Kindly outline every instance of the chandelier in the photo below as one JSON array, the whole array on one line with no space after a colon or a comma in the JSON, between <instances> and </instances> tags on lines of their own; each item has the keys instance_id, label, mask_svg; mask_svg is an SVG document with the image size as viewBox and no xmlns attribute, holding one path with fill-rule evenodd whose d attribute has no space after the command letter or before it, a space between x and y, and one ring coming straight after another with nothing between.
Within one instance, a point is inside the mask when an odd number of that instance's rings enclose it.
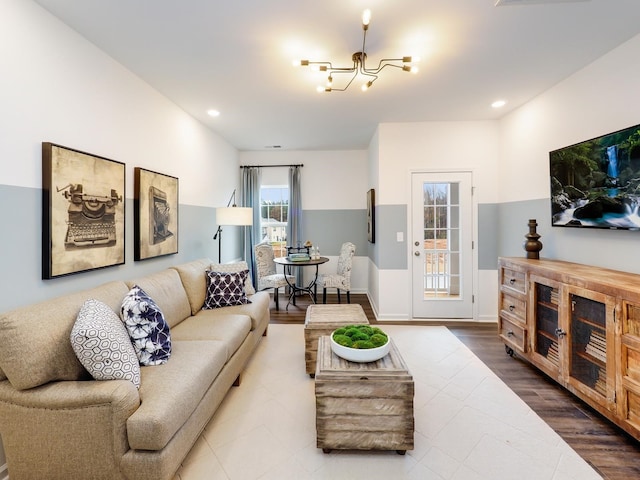
<instances>
[{"instance_id":1,"label":"chandelier","mask_svg":"<svg viewBox=\"0 0 640 480\"><path fill-rule=\"evenodd\" d=\"M352 59L353 65L350 67L334 67L332 63L327 61L315 62L317 61L304 60L294 61L294 65L299 66L308 66L322 72L327 72L328 76L326 86L321 86L317 87L318 92L345 91L360 74L367 81L361 86L362 91L368 90L378 78L379 73L386 67L394 67L406 72L417 73L419 69L410 63L418 61L418 59L410 56L394 59L384 59L380 60L376 68L367 68L366 63L367 55L365 47L366 41L366 36L371 18L371 11L368 9L363 12L362 18L363 38L361 51L356 52L352 54ZM337 88L333 86L334 76L342 74L351 74L351 77L343 88Z\"/></svg>"}]
</instances>

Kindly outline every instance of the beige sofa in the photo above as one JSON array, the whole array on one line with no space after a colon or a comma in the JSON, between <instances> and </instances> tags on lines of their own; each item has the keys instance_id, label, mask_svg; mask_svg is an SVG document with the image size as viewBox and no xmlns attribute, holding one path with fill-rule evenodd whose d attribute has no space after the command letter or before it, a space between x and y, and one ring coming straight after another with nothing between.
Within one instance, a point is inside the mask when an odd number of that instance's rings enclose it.
<instances>
[{"instance_id":1,"label":"beige sofa","mask_svg":"<svg viewBox=\"0 0 640 480\"><path fill-rule=\"evenodd\" d=\"M249 297L251 304L202 311L206 293L205 271L211 260L202 259L129 281L114 281L93 289L68 295L8 312L0 315L0 431L11 479L171 479L232 385L239 383L239 376L259 341L266 332L270 317L268 293L259 292ZM139 390L129 380L96 381L92 379L76 358L68 337L80 308L87 298L99 299L118 312L123 298L134 284L139 285L160 307L171 330L172 352L169 360L165 365L141 367L141 385Z\"/></svg>"}]
</instances>

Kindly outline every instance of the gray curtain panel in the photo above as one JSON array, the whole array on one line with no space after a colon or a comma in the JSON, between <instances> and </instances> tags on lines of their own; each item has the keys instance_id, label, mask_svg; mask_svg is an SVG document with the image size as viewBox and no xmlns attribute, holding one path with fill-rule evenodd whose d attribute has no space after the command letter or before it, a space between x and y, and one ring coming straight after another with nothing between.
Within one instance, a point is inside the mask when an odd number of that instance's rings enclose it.
<instances>
[{"instance_id":1,"label":"gray curtain panel","mask_svg":"<svg viewBox=\"0 0 640 480\"><path fill-rule=\"evenodd\" d=\"M301 189L301 166L290 166L288 179L289 187L289 207L287 229L287 237L288 245L293 246L304 243L302 238L303 228ZM295 268L296 284L302 285L302 268Z\"/></svg>"},{"instance_id":2,"label":"gray curtain panel","mask_svg":"<svg viewBox=\"0 0 640 480\"><path fill-rule=\"evenodd\" d=\"M261 177L261 167L244 167L242 173L240 195L241 206L248 207L253 207L253 226L245 228L244 234L245 236L244 246L245 250L244 255L250 269L252 281L256 286L256 268L254 254L254 246L261 241L261 230L260 226L261 220L260 195Z\"/></svg>"}]
</instances>

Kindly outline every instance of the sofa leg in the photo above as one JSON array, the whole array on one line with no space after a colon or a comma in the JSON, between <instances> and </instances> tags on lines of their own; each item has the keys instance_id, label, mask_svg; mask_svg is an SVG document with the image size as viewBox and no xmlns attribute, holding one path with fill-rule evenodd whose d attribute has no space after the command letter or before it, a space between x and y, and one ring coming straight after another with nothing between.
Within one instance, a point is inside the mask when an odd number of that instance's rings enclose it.
<instances>
[{"instance_id":1,"label":"sofa leg","mask_svg":"<svg viewBox=\"0 0 640 480\"><path fill-rule=\"evenodd\" d=\"M351 303L350 300L350 292L349 289L346 293L347 297L347 303L351 304L349 303Z\"/></svg>"},{"instance_id":2,"label":"sofa leg","mask_svg":"<svg viewBox=\"0 0 640 480\"><path fill-rule=\"evenodd\" d=\"M323 288L323 304L326 304L326 288Z\"/></svg>"},{"instance_id":3,"label":"sofa leg","mask_svg":"<svg viewBox=\"0 0 640 480\"><path fill-rule=\"evenodd\" d=\"M264 337L268 336L267 335L268 329L268 324L264 331L262 335Z\"/></svg>"},{"instance_id":4,"label":"sofa leg","mask_svg":"<svg viewBox=\"0 0 640 480\"><path fill-rule=\"evenodd\" d=\"M341 301L340 289L337 289L337 292L338 302L340 305Z\"/></svg>"},{"instance_id":5,"label":"sofa leg","mask_svg":"<svg viewBox=\"0 0 640 480\"><path fill-rule=\"evenodd\" d=\"M239 374L232 385L232 386L236 387L240 386L241 380L241 375Z\"/></svg>"},{"instance_id":6,"label":"sofa leg","mask_svg":"<svg viewBox=\"0 0 640 480\"><path fill-rule=\"evenodd\" d=\"M278 288L274 288L274 299L275 303L276 311L279 311L279 290Z\"/></svg>"}]
</instances>

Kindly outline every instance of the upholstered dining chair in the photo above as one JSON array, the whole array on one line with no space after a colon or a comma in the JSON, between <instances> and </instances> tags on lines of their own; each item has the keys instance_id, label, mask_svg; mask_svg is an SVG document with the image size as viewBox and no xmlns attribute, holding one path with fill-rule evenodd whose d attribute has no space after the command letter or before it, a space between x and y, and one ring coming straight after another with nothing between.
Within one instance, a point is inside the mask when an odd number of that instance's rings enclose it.
<instances>
[{"instance_id":1,"label":"upholstered dining chair","mask_svg":"<svg viewBox=\"0 0 640 480\"><path fill-rule=\"evenodd\" d=\"M356 248L354 244L350 242L345 242L341 247L336 274L322 274L319 278L318 283L323 289L323 303L326 303L326 294L327 288L337 288L338 302L341 303L340 296L341 290L346 292L347 296L347 303L350 303L351 277L352 263Z\"/></svg>"},{"instance_id":2,"label":"upholstered dining chair","mask_svg":"<svg viewBox=\"0 0 640 480\"><path fill-rule=\"evenodd\" d=\"M267 243L262 243L255 246L254 250L256 266L257 286L257 291L265 290L270 288L274 288L274 298L276 310L279 310L279 287L288 287L287 279L284 274L278 274L276 270L276 265L274 261L274 254L273 247ZM295 276L287 275L290 284L295 284Z\"/></svg>"}]
</instances>

